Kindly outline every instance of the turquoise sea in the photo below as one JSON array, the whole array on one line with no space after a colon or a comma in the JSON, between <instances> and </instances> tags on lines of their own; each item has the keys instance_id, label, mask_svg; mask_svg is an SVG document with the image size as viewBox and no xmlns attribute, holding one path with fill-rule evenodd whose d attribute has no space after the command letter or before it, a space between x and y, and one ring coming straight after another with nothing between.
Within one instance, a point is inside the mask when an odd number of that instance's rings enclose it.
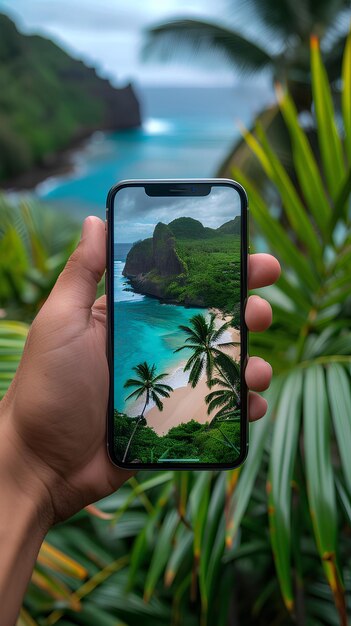
<instances>
[{"instance_id":1,"label":"turquoise sea","mask_svg":"<svg viewBox=\"0 0 351 626\"><path fill-rule=\"evenodd\" d=\"M233 120L227 119L217 121L210 117L204 117L198 120L184 118L180 119L150 118L146 120L142 128L115 133L96 133L87 143L85 149L74 155L74 171L65 177L48 179L37 187L37 192L39 196L80 217L93 213L103 218L107 192L111 186L119 180L131 178L161 178L208 177L213 176L231 146L236 132Z\"/></svg>"},{"instance_id":2,"label":"turquoise sea","mask_svg":"<svg viewBox=\"0 0 351 626\"><path fill-rule=\"evenodd\" d=\"M116 362L114 388L116 409L123 410L126 396L132 391L122 388L126 379L133 376L132 367L145 360L150 364L156 364L158 373L168 373L167 383L175 387L186 385L186 377L183 373L181 367L177 367L186 357L186 352L174 354L173 350L181 345L185 334L178 330L179 324L187 325L191 317L204 309L190 308L167 304L161 304L157 299L141 295L131 291L127 280L122 274L128 247L124 244L116 244L117 252L114 265L114 278L115 292L114 296L115 336L115 348Z\"/></svg>"},{"instance_id":3,"label":"turquoise sea","mask_svg":"<svg viewBox=\"0 0 351 626\"><path fill-rule=\"evenodd\" d=\"M81 218L91 213L104 217L107 190L119 180L131 178L170 178L213 177L239 136L239 122L249 125L257 112L267 105L271 98L271 92L266 88L251 84L228 88L177 89L173 88L146 89L141 93L143 120L142 128L112 133L96 133L83 149L73 155L74 169L69 175L47 179L37 187L36 191L40 198L59 206L62 210L71 212Z\"/></svg>"}]
</instances>

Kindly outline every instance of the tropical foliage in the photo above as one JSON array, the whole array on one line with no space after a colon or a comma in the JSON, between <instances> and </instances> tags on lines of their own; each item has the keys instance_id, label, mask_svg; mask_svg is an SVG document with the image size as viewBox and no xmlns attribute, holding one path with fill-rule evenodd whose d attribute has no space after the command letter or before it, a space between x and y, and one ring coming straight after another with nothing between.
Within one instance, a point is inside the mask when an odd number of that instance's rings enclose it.
<instances>
[{"instance_id":1,"label":"tropical foliage","mask_svg":"<svg viewBox=\"0 0 351 626\"><path fill-rule=\"evenodd\" d=\"M277 252L285 268L284 274L277 287L269 289L267 294L274 304L274 327L263 337L254 337L254 343L262 355L271 358L276 374L276 384L270 396L271 410L275 416L267 478L271 541L279 580L287 609L294 610L296 593L293 582L294 569L301 585L307 574L304 560L309 552L305 542L310 540L312 528L316 547L338 611L341 624L346 624L345 584L349 581L347 538L343 530L344 525L350 523L350 457L345 448L351 441L350 347L351 339L349 320L350 230L351 156L350 150L351 114L349 83L351 71L351 38L349 34L343 62L343 130L340 134L334 113L331 94L316 37L311 40L312 81L321 168L314 157L290 96L279 89L278 94L279 104L291 138L292 152L298 184L296 188L271 149L262 130L258 127L255 134L245 133L245 137L280 196L282 214L286 223L285 230L272 218L268 207L257 192L252 181L241 178L249 191L252 213L270 248Z\"/></svg>"},{"instance_id":2,"label":"tropical foliage","mask_svg":"<svg viewBox=\"0 0 351 626\"><path fill-rule=\"evenodd\" d=\"M23 200L17 203L7 201L0 195L0 306L6 308L7 316L13 319L27 319L31 320L50 292L58 275L63 268L68 257L78 242L79 234L79 227L68 215L55 211L30 200Z\"/></svg>"},{"instance_id":3,"label":"tropical foliage","mask_svg":"<svg viewBox=\"0 0 351 626\"><path fill-rule=\"evenodd\" d=\"M341 16L350 12L350 6L348 0L321 0L317 2L291 2L287 0L250 0L245 2L237 3L232 2L232 10L226 14L226 20L207 21L189 17L171 20L150 29L145 46L145 56L155 54L160 58L167 61L173 56L185 59L187 49L203 58L208 60L210 50L219 50L227 61L236 68L245 73L261 71L269 68L272 72L274 81L278 80L288 84L293 91L295 100L302 108L310 103L309 39L312 34L317 35L325 42L324 49L326 62L331 79L334 80L341 76L341 62L346 36L340 28ZM254 22L259 32L265 33L265 43L244 34L238 25L238 17L240 23ZM270 41L274 41L279 45L271 47Z\"/></svg>"},{"instance_id":4,"label":"tropical foliage","mask_svg":"<svg viewBox=\"0 0 351 626\"><path fill-rule=\"evenodd\" d=\"M138 421L138 430L136 431L134 419L115 411L114 441L115 453L117 457L123 459L125 455L127 461L134 459L141 463L161 463L166 460L188 460L188 462L221 463L230 465L240 455L240 429L239 416L237 411L237 419L219 423L215 420L210 423L201 424L193 419L182 423L169 429L165 435L160 435L151 427L147 423L147 419ZM128 456L125 451L129 443ZM184 414L184 419L188 418Z\"/></svg>"}]
</instances>

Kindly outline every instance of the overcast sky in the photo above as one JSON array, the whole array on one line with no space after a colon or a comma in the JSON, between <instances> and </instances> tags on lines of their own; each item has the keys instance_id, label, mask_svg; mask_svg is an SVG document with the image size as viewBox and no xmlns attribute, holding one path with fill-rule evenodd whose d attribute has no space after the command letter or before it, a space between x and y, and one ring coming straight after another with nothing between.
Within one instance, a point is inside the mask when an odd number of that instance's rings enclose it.
<instances>
[{"instance_id":1,"label":"overcast sky","mask_svg":"<svg viewBox=\"0 0 351 626\"><path fill-rule=\"evenodd\" d=\"M168 65L145 64L140 61L140 51L144 32L147 27L169 18L190 15L218 19L227 5L228 0L44 0L0 0L0 10L7 13L14 18L20 29L26 32L39 32L52 38L71 52L98 67L101 74L121 83L133 79L142 84L232 85L235 81L234 72L229 68L218 69L218 63L212 61L212 67L194 67L188 63L173 62L171 70Z\"/></svg>"},{"instance_id":2,"label":"overcast sky","mask_svg":"<svg viewBox=\"0 0 351 626\"><path fill-rule=\"evenodd\" d=\"M204 226L216 228L240 214L240 198L235 189L220 186L213 188L209 196L187 197L148 197L143 188L123 188L117 194L115 202L115 215L119 219L115 219L115 242L132 242L152 236L153 230L158 222L168 223L179 217L191 217L200 221Z\"/></svg>"}]
</instances>

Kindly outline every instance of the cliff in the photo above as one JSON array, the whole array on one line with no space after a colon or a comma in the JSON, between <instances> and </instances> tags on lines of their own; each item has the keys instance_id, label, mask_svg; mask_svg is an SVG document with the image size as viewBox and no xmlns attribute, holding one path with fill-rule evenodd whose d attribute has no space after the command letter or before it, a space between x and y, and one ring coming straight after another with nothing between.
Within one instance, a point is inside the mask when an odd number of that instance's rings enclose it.
<instances>
[{"instance_id":1,"label":"cliff","mask_svg":"<svg viewBox=\"0 0 351 626\"><path fill-rule=\"evenodd\" d=\"M137 292L157 297L166 302L200 307L215 306L224 310L233 311L239 300L240 294L240 234L240 217L228 222L217 229L206 228L197 220L185 217L176 219L168 224L158 223L151 238L135 243L128 253L123 273Z\"/></svg>"},{"instance_id":2,"label":"cliff","mask_svg":"<svg viewBox=\"0 0 351 626\"><path fill-rule=\"evenodd\" d=\"M19 32L14 23L7 16L0 14L0 117L0 181L9 179L38 166L48 167L57 152L86 137L96 130L119 129L140 126L139 104L131 85L117 90L106 80L99 77L94 69L73 58L53 42L41 36L25 35Z\"/></svg>"},{"instance_id":3,"label":"cliff","mask_svg":"<svg viewBox=\"0 0 351 626\"><path fill-rule=\"evenodd\" d=\"M137 291L162 298L165 294L165 290L170 278L184 273L187 270L179 257L175 247L176 241L174 236L168 225L159 222L154 229L153 237L136 243L129 252L126 259L126 263L123 271L123 275L129 278L133 286Z\"/></svg>"}]
</instances>

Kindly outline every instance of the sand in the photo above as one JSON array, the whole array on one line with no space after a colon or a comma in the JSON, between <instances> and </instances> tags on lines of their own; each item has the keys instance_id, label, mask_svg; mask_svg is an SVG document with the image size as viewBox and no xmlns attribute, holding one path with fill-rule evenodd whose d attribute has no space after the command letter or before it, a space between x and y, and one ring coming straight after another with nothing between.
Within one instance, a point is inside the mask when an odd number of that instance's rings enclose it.
<instances>
[{"instance_id":1,"label":"sand","mask_svg":"<svg viewBox=\"0 0 351 626\"><path fill-rule=\"evenodd\" d=\"M206 377L202 376L197 386L193 388L189 385L175 388L170 397L163 400L163 411L159 411L155 406L145 413L148 425L154 428L155 432L160 435L164 435L173 427L189 421L193 419L202 424L210 422L214 415L214 413L207 415L207 406L205 400L205 396L216 388L208 389L206 382ZM235 329L231 328L227 331L230 336L224 336L223 341L240 341L240 332ZM228 347L222 350L233 357L237 361L240 357L240 345ZM219 325L224 322L220 318Z\"/></svg>"}]
</instances>

